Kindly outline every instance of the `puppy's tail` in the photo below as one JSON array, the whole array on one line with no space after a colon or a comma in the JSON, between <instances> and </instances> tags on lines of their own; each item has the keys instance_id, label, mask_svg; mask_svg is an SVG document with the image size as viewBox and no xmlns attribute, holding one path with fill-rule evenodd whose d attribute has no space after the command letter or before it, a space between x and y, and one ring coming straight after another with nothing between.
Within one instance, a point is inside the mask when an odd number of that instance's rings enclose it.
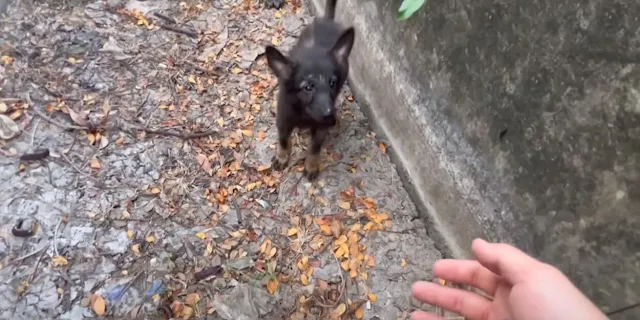
<instances>
[{"instance_id":1,"label":"puppy's tail","mask_svg":"<svg viewBox=\"0 0 640 320\"><path fill-rule=\"evenodd\" d=\"M325 18L333 20L335 17L335 13L337 0L328 0L326 1L325 10Z\"/></svg>"}]
</instances>

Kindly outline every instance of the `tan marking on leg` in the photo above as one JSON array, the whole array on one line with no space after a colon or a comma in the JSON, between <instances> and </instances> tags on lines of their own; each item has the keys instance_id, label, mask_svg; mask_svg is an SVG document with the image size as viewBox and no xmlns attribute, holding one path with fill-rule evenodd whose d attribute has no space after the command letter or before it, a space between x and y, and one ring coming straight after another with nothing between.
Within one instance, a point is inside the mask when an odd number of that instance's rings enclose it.
<instances>
[{"instance_id":1,"label":"tan marking on leg","mask_svg":"<svg viewBox=\"0 0 640 320\"><path fill-rule=\"evenodd\" d=\"M309 153L306 158L305 161L305 170L309 173L317 173L320 169L320 154L316 155Z\"/></svg>"},{"instance_id":2,"label":"tan marking on leg","mask_svg":"<svg viewBox=\"0 0 640 320\"><path fill-rule=\"evenodd\" d=\"M282 164L286 163L289 159L291 148L286 148L288 149L283 148L278 142L277 144L276 157L278 162ZM289 139L289 145L291 145L291 139Z\"/></svg>"}]
</instances>

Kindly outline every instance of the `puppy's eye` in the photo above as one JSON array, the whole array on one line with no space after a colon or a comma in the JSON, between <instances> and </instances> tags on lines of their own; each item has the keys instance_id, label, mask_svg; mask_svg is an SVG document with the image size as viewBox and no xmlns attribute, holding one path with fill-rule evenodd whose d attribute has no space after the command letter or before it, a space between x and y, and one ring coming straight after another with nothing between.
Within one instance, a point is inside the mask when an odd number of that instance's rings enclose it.
<instances>
[{"instance_id":1,"label":"puppy's eye","mask_svg":"<svg viewBox=\"0 0 640 320\"><path fill-rule=\"evenodd\" d=\"M307 91L311 91L313 90L313 86L309 84L308 84L304 86L304 89Z\"/></svg>"},{"instance_id":2,"label":"puppy's eye","mask_svg":"<svg viewBox=\"0 0 640 320\"><path fill-rule=\"evenodd\" d=\"M335 87L336 83L336 80L334 79L330 79L329 83L330 87L333 87L331 88Z\"/></svg>"}]
</instances>

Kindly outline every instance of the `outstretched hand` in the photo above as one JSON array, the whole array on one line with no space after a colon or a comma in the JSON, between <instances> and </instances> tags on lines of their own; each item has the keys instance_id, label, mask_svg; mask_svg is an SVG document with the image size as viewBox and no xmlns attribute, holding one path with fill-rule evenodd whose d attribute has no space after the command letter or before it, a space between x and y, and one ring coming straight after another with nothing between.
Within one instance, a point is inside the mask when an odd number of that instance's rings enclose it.
<instances>
[{"instance_id":1,"label":"outstretched hand","mask_svg":"<svg viewBox=\"0 0 640 320\"><path fill-rule=\"evenodd\" d=\"M500 243L490 243L477 238L472 244L472 252L477 260L468 260L446 259L435 262L433 270L434 276L451 282L473 286L493 297L491 300L471 292L447 287L430 282L418 282L413 285L411 291L413 296L420 301L454 312L470 320L562 320L566 319L605 320L606 316L570 282L568 278L553 266L540 262L512 246ZM443 319L427 312L417 311L412 314L411 320L440 320Z\"/></svg>"}]
</instances>

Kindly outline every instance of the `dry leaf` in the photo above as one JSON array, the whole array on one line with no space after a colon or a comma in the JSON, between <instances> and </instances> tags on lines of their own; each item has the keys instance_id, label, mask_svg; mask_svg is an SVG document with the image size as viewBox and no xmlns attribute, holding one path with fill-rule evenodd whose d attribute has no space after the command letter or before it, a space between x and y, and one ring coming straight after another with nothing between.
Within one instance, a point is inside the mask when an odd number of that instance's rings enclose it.
<instances>
[{"instance_id":1,"label":"dry leaf","mask_svg":"<svg viewBox=\"0 0 640 320\"><path fill-rule=\"evenodd\" d=\"M127 233L127 237L130 239L133 237L134 233L132 230L128 230Z\"/></svg>"},{"instance_id":2,"label":"dry leaf","mask_svg":"<svg viewBox=\"0 0 640 320\"><path fill-rule=\"evenodd\" d=\"M405 267L407 263L405 259L403 257L401 260L401 267L405 268L403 267Z\"/></svg>"},{"instance_id":3,"label":"dry leaf","mask_svg":"<svg viewBox=\"0 0 640 320\"><path fill-rule=\"evenodd\" d=\"M95 140L96 140L96 136L93 134L91 133L87 135L87 137L90 143L93 144L94 144Z\"/></svg>"},{"instance_id":4,"label":"dry leaf","mask_svg":"<svg viewBox=\"0 0 640 320\"><path fill-rule=\"evenodd\" d=\"M68 260L65 258L61 256L56 256L52 258L52 264L54 267L63 266L68 264Z\"/></svg>"},{"instance_id":5,"label":"dry leaf","mask_svg":"<svg viewBox=\"0 0 640 320\"><path fill-rule=\"evenodd\" d=\"M357 308L354 314L355 318L358 319L362 319L364 315L363 307L361 306Z\"/></svg>"},{"instance_id":6,"label":"dry leaf","mask_svg":"<svg viewBox=\"0 0 640 320\"><path fill-rule=\"evenodd\" d=\"M152 194L156 194L160 193L160 189L156 187L152 188L151 192Z\"/></svg>"},{"instance_id":7,"label":"dry leaf","mask_svg":"<svg viewBox=\"0 0 640 320\"><path fill-rule=\"evenodd\" d=\"M340 236L342 228L340 221L336 220L332 220L331 225L331 231L334 237L337 238Z\"/></svg>"},{"instance_id":8,"label":"dry leaf","mask_svg":"<svg viewBox=\"0 0 640 320\"><path fill-rule=\"evenodd\" d=\"M206 155L202 154L198 154L196 158L200 166L204 171L209 172L211 169L211 164Z\"/></svg>"},{"instance_id":9,"label":"dry leaf","mask_svg":"<svg viewBox=\"0 0 640 320\"><path fill-rule=\"evenodd\" d=\"M98 159L97 158L93 158L90 163L90 167L94 169L100 169L101 167L101 165Z\"/></svg>"},{"instance_id":10,"label":"dry leaf","mask_svg":"<svg viewBox=\"0 0 640 320\"><path fill-rule=\"evenodd\" d=\"M155 239L153 235L149 235L151 236L147 236L145 239L146 242L151 243L155 242Z\"/></svg>"},{"instance_id":11,"label":"dry leaf","mask_svg":"<svg viewBox=\"0 0 640 320\"><path fill-rule=\"evenodd\" d=\"M250 130L241 130L242 134L248 137L252 137L253 136L253 132Z\"/></svg>"},{"instance_id":12,"label":"dry leaf","mask_svg":"<svg viewBox=\"0 0 640 320\"><path fill-rule=\"evenodd\" d=\"M269 259L275 256L275 255L277 251L278 250L275 247L271 248L271 249L268 256Z\"/></svg>"},{"instance_id":13,"label":"dry leaf","mask_svg":"<svg viewBox=\"0 0 640 320\"><path fill-rule=\"evenodd\" d=\"M342 303L338 306L331 312L334 317L338 317L343 315L346 311L347 308L345 304L343 303Z\"/></svg>"},{"instance_id":14,"label":"dry leaf","mask_svg":"<svg viewBox=\"0 0 640 320\"><path fill-rule=\"evenodd\" d=\"M306 285L305 286L309 284L307 276L304 274L303 273L300 277L300 278L302 285Z\"/></svg>"},{"instance_id":15,"label":"dry leaf","mask_svg":"<svg viewBox=\"0 0 640 320\"><path fill-rule=\"evenodd\" d=\"M375 261L373 257L371 256L367 256L366 260L366 264L370 267L374 267L375 265Z\"/></svg>"},{"instance_id":16,"label":"dry leaf","mask_svg":"<svg viewBox=\"0 0 640 320\"><path fill-rule=\"evenodd\" d=\"M381 152L386 153L386 145L385 147L384 143L380 142L378 142L378 146L381 151Z\"/></svg>"},{"instance_id":17,"label":"dry leaf","mask_svg":"<svg viewBox=\"0 0 640 320\"><path fill-rule=\"evenodd\" d=\"M6 66L10 65L13 61L14 59L11 57L6 55L2 55L4 56L0 57L0 61L2 61L4 65L5 66Z\"/></svg>"},{"instance_id":18,"label":"dry leaf","mask_svg":"<svg viewBox=\"0 0 640 320\"><path fill-rule=\"evenodd\" d=\"M297 228L290 228L289 230L288 228L287 235L289 236L293 236L297 234L298 232Z\"/></svg>"},{"instance_id":19,"label":"dry leaf","mask_svg":"<svg viewBox=\"0 0 640 320\"><path fill-rule=\"evenodd\" d=\"M441 286L445 286L446 284L446 280L442 279L441 280L439 277L438 282Z\"/></svg>"},{"instance_id":20,"label":"dry leaf","mask_svg":"<svg viewBox=\"0 0 640 320\"><path fill-rule=\"evenodd\" d=\"M192 316L194 312L193 308L192 308L188 306L184 306L182 314L182 319L188 319Z\"/></svg>"},{"instance_id":21,"label":"dry leaf","mask_svg":"<svg viewBox=\"0 0 640 320\"><path fill-rule=\"evenodd\" d=\"M181 302L176 300L174 301L173 301L170 307L173 314L174 315L181 315L184 308L184 304Z\"/></svg>"},{"instance_id":22,"label":"dry leaf","mask_svg":"<svg viewBox=\"0 0 640 320\"><path fill-rule=\"evenodd\" d=\"M131 246L131 250L135 253L139 255L140 253L139 249L140 245L141 244L135 244Z\"/></svg>"},{"instance_id":23,"label":"dry leaf","mask_svg":"<svg viewBox=\"0 0 640 320\"><path fill-rule=\"evenodd\" d=\"M274 295L274 294L277 289L278 283L276 279L271 279L267 284L267 288L268 292L272 295Z\"/></svg>"},{"instance_id":24,"label":"dry leaf","mask_svg":"<svg viewBox=\"0 0 640 320\"><path fill-rule=\"evenodd\" d=\"M237 68L239 67L235 67L232 69L232 73L235 74L237 74L243 71L241 70L243 69Z\"/></svg>"},{"instance_id":25,"label":"dry leaf","mask_svg":"<svg viewBox=\"0 0 640 320\"><path fill-rule=\"evenodd\" d=\"M261 165L259 166L255 169L259 172L265 171L269 169L272 166L268 165L268 166Z\"/></svg>"},{"instance_id":26,"label":"dry leaf","mask_svg":"<svg viewBox=\"0 0 640 320\"><path fill-rule=\"evenodd\" d=\"M370 302L375 303L377 300L377 298L375 294L373 293L369 293L367 296L369 301L372 301Z\"/></svg>"},{"instance_id":27,"label":"dry leaf","mask_svg":"<svg viewBox=\"0 0 640 320\"><path fill-rule=\"evenodd\" d=\"M332 235L332 231L330 226L326 225L322 225L321 224L320 229L323 235L328 235L326 236Z\"/></svg>"},{"instance_id":28,"label":"dry leaf","mask_svg":"<svg viewBox=\"0 0 640 320\"><path fill-rule=\"evenodd\" d=\"M11 118L4 115L0 114L0 138L6 140L8 140L14 138L20 131L19 127Z\"/></svg>"},{"instance_id":29,"label":"dry leaf","mask_svg":"<svg viewBox=\"0 0 640 320\"><path fill-rule=\"evenodd\" d=\"M207 254L211 254L213 250L213 247L211 243L208 243L206 247L206 250Z\"/></svg>"},{"instance_id":30,"label":"dry leaf","mask_svg":"<svg viewBox=\"0 0 640 320\"><path fill-rule=\"evenodd\" d=\"M74 111L72 108L68 107L67 108L69 115L73 122L80 126L86 127L88 122L87 117L89 113L88 111L84 111L78 112Z\"/></svg>"},{"instance_id":31,"label":"dry leaf","mask_svg":"<svg viewBox=\"0 0 640 320\"><path fill-rule=\"evenodd\" d=\"M349 202L343 201L338 201L338 205L340 208L347 209L347 210L351 208L351 206Z\"/></svg>"},{"instance_id":32,"label":"dry leaf","mask_svg":"<svg viewBox=\"0 0 640 320\"><path fill-rule=\"evenodd\" d=\"M195 306L198 302L200 299L200 297L198 293L191 293L187 295L186 300L186 304L193 306Z\"/></svg>"},{"instance_id":33,"label":"dry leaf","mask_svg":"<svg viewBox=\"0 0 640 320\"><path fill-rule=\"evenodd\" d=\"M115 144L116 142L116 146L121 146L124 142L124 137L120 137L116 140Z\"/></svg>"},{"instance_id":34,"label":"dry leaf","mask_svg":"<svg viewBox=\"0 0 640 320\"><path fill-rule=\"evenodd\" d=\"M196 237L197 237L202 240L204 240L206 238L206 234L203 232L198 232L196 233Z\"/></svg>"},{"instance_id":35,"label":"dry leaf","mask_svg":"<svg viewBox=\"0 0 640 320\"><path fill-rule=\"evenodd\" d=\"M91 308L94 312L96 315L101 316L105 314L106 310L106 305L104 299L99 295L95 295L94 293L91 298Z\"/></svg>"}]
</instances>

